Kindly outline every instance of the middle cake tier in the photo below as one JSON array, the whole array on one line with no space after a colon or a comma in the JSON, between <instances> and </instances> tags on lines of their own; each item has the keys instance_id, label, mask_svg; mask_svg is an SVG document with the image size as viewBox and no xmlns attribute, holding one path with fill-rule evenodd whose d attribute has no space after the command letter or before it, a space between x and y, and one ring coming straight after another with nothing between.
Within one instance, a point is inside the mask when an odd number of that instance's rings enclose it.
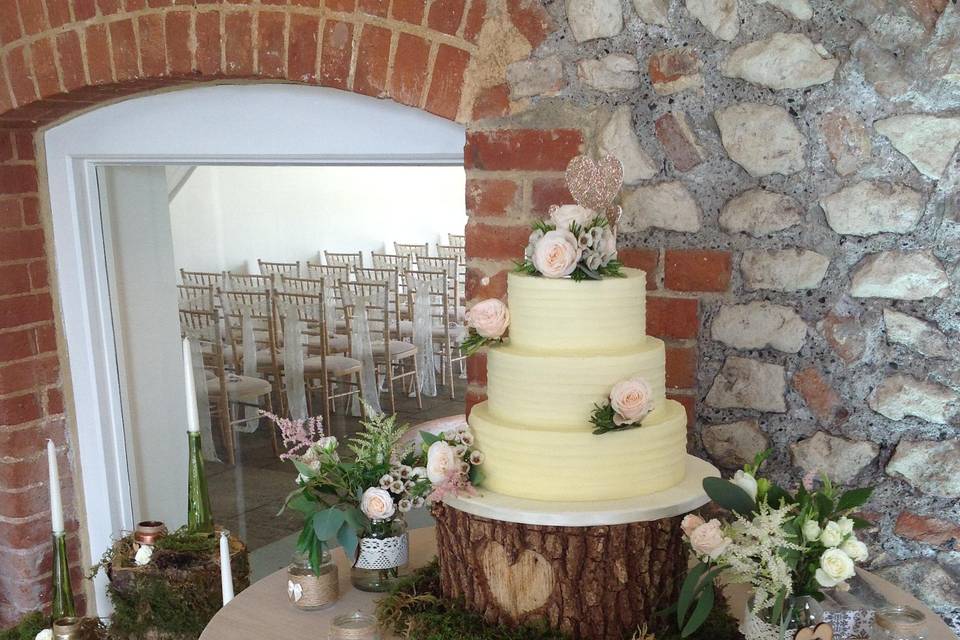
<instances>
[{"instance_id":1,"label":"middle cake tier","mask_svg":"<svg viewBox=\"0 0 960 640\"><path fill-rule=\"evenodd\" d=\"M490 350L488 355L487 406L492 417L535 430L564 431L582 431L590 429L589 419L595 405L606 401L614 383L639 374L647 381L653 392L655 413L661 411L665 402L665 349L662 340L647 337L641 346L615 354L591 355L559 355L525 351L512 346L503 346Z\"/></svg>"}]
</instances>

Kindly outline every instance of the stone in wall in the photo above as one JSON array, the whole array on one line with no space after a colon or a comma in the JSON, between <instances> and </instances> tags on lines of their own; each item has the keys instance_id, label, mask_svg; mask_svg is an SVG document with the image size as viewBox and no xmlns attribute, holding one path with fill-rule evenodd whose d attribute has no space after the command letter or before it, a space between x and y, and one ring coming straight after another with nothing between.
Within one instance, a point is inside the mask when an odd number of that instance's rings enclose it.
<instances>
[{"instance_id":1,"label":"stone in wall","mask_svg":"<svg viewBox=\"0 0 960 640\"><path fill-rule=\"evenodd\" d=\"M894 148L907 157L922 174L934 179L939 179L943 173L960 140L960 118L939 117L931 115L916 114L896 116L875 122L874 128L877 132L889 139Z\"/></svg>"},{"instance_id":2,"label":"stone in wall","mask_svg":"<svg viewBox=\"0 0 960 640\"><path fill-rule=\"evenodd\" d=\"M509 65L506 70L506 76L512 100L540 95L554 94L563 88L566 83L563 72L563 67L559 56L554 55L543 59L533 59L517 61Z\"/></svg>"},{"instance_id":3,"label":"stone in wall","mask_svg":"<svg viewBox=\"0 0 960 640\"><path fill-rule=\"evenodd\" d=\"M865 124L861 118L852 112L840 109L836 109L823 116L820 125L830 157L838 174L842 176L847 176L852 174L869 161L872 153L872 143Z\"/></svg>"},{"instance_id":4,"label":"stone in wall","mask_svg":"<svg viewBox=\"0 0 960 640\"><path fill-rule=\"evenodd\" d=\"M699 206L682 182L673 181L639 187L625 195L623 201L623 217L620 227L625 231L640 231L652 227L681 232L697 232L701 227Z\"/></svg>"},{"instance_id":5,"label":"stone in wall","mask_svg":"<svg viewBox=\"0 0 960 640\"><path fill-rule=\"evenodd\" d=\"M738 35L740 26L737 0L686 0L685 4L688 12L702 24L712 34L720 40L731 41Z\"/></svg>"},{"instance_id":6,"label":"stone in wall","mask_svg":"<svg viewBox=\"0 0 960 640\"><path fill-rule=\"evenodd\" d=\"M758 0L758 4L768 4L775 7L787 15L795 19L804 21L812 18L813 14L812 8L807 0Z\"/></svg>"},{"instance_id":7,"label":"stone in wall","mask_svg":"<svg viewBox=\"0 0 960 640\"><path fill-rule=\"evenodd\" d=\"M781 250L748 250L744 252L740 266L745 286L749 289L766 289L789 292L817 288L822 283L831 260L826 256L809 250L794 248Z\"/></svg>"},{"instance_id":8,"label":"stone in wall","mask_svg":"<svg viewBox=\"0 0 960 640\"><path fill-rule=\"evenodd\" d=\"M949 549L955 548L960 541L960 524L942 519L904 511L897 518L894 533L899 536L933 546Z\"/></svg>"},{"instance_id":9,"label":"stone in wall","mask_svg":"<svg viewBox=\"0 0 960 640\"><path fill-rule=\"evenodd\" d=\"M685 113L681 112L670 112L658 118L655 124L655 133L667 157L678 171L685 172L702 163L706 156L704 149L700 145Z\"/></svg>"},{"instance_id":10,"label":"stone in wall","mask_svg":"<svg viewBox=\"0 0 960 640\"><path fill-rule=\"evenodd\" d=\"M578 77L580 81L597 90L609 93L636 89L639 85L639 64L634 56L621 53L613 53L598 59L585 59L578 62Z\"/></svg>"},{"instance_id":11,"label":"stone in wall","mask_svg":"<svg viewBox=\"0 0 960 640\"><path fill-rule=\"evenodd\" d=\"M614 112L602 130L600 136L600 147L603 152L610 154L619 159L623 167L623 179L625 184L634 184L644 180L648 180L659 174L659 167L642 148L633 126L631 109L629 105L621 105Z\"/></svg>"},{"instance_id":12,"label":"stone in wall","mask_svg":"<svg viewBox=\"0 0 960 640\"><path fill-rule=\"evenodd\" d=\"M623 17L622 10L619 0L566 0L566 16L572 32L577 42L584 42L595 39L615 36L623 30Z\"/></svg>"},{"instance_id":13,"label":"stone in wall","mask_svg":"<svg viewBox=\"0 0 960 640\"><path fill-rule=\"evenodd\" d=\"M934 424L948 424L960 406L960 395L941 385L898 373L885 378L874 390L868 399L868 407L891 420L902 420L908 416L913 416Z\"/></svg>"},{"instance_id":14,"label":"stone in wall","mask_svg":"<svg viewBox=\"0 0 960 640\"><path fill-rule=\"evenodd\" d=\"M864 358L867 349L866 330L858 317L831 312L819 323L817 328L821 331L832 349L845 363L852 364Z\"/></svg>"},{"instance_id":15,"label":"stone in wall","mask_svg":"<svg viewBox=\"0 0 960 640\"><path fill-rule=\"evenodd\" d=\"M815 367L808 367L799 371L793 376L792 385L803 398L807 407L820 423L834 426L844 423L849 416L849 412L843 407L842 399L826 378Z\"/></svg>"},{"instance_id":16,"label":"stone in wall","mask_svg":"<svg viewBox=\"0 0 960 640\"><path fill-rule=\"evenodd\" d=\"M826 474L834 482L841 484L849 484L869 465L879 456L879 446L869 441L856 441L831 435L819 430L812 437L792 444L791 448L794 464L807 473Z\"/></svg>"},{"instance_id":17,"label":"stone in wall","mask_svg":"<svg viewBox=\"0 0 960 640\"><path fill-rule=\"evenodd\" d=\"M949 607L960 607L960 586L954 578L949 574L935 560L924 558L907 560L898 564L880 569L876 573L881 577L894 582L913 594L916 598L928 606L936 608Z\"/></svg>"},{"instance_id":18,"label":"stone in wall","mask_svg":"<svg viewBox=\"0 0 960 640\"><path fill-rule=\"evenodd\" d=\"M654 91L659 95L671 95L689 89L703 89L702 62L694 49L687 47L680 47L658 51L651 55L648 61L648 71Z\"/></svg>"},{"instance_id":19,"label":"stone in wall","mask_svg":"<svg viewBox=\"0 0 960 640\"><path fill-rule=\"evenodd\" d=\"M718 408L741 408L780 413L785 413L787 409L785 398L785 371L783 366L736 356L729 356L714 381L706 398L706 404Z\"/></svg>"},{"instance_id":20,"label":"stone in wall","mask_svg":"<svg viewBox=\"0 0 960 640\"><path fill-rule=\"evenodd\" d=\"M910 300L919 300L929 297L945 297L950 287L948 276L935 256L929 250L912 252L888 251L868 255L859 262L852 275L851 295L862 298L871 297Z\"/></svg>"},{"instance_id":21,"label":"stone in wall","mask_svg":"<svg viewBox=\"0 0 960 640\"><path fill-rule=\"evenodd\" d=\"M904 185L870 181L861 181L822 198L820 203L825 212L828 223L838 233L848 235L868 236L880 233L905 233L913 229L923 214L923 194Z\"/></svg>"},{"instance_id":22,"label":"stone in wall","mask_svg":"<svg viewBox=\"0 0 960 640\"><path fill-rule=\"evenodd\" d=\"M754 84L776 90L789 89L799 89L830 82L833 78L839 63L822 45L814 43L802 33L775 33L762 40L752 42L737 49L725 59L721 66L721 75L745 80Z\"/></svg>"},{"instance_id":23,"label":"stone in wall","mask_svg":"<svg viewBox=\"0 0 960 640\"><path fill-rule=\"evenodd\" d=\"M662 26L669 26L669 4L668 0L633 0L634 7L638 15L643 22Z\"/></svg>"},{"instance_id":24,"label":"stone in wall","mask_svg":"<svg viewBox=\"0 0 960 640\"><path fill-rule=\"evenodd\" d=\"M950 357L952 353L946 336L931 324L907 314L902 313L890 308L884 308L883 313L884 322L888 342L903 345L925 356L935 358L943 358Z\"/></svg>"},{"instance_id":25,"label":"stone in wall","mask_svg":"<svg viewBox=\"0 0 960 640\"><path fill-rule=\"evenodd\" d=\"M864 78L871 84L878 94L892 100L902 99L910 89L912 82L905 69L902 60L893 53L883 49L867 36L863 36L854 43L852 50Z\"/></svg>"},{"instance_id":26,"label":"stone in wall","mask_svg":"<svg viewBox=\"0 0 960 640\"><path fill-rule=\"evenodd\" d=\"M903 479L912 486L923 493L946 498L960 498L960 441L954 440L932 441L917 441L904 439L900 441L893 456L886 468L886 473L891 476Z\"/></svg>"},{"instance_id":27,"label":"stone in wall","mask_svg":"<svg viewBox=\"0 0 960 640\"><path fill-rule=\"evenodd\" d=\"M806 140L787 111L781 107L763 104L742 103L716 111L714 115L720 131L723 145L731 159L743 167L752 177L761 177L775 173L790 175L805 168L804 155Z\"/></svg>"},{"instance_id":28,"label":"stone in wall","mask_svg":"<svg viewBox=\"0 0 960 640\"><path fill-rule=\"evenodd\" d=\"M719 216L719 223L722 229L731 233L747 233L755 237L760 237L789 228L800 223L802 210L800 205L793 197L758 188L749 190L729 200L723 207Z\"/></svg>"},{"instance_id":29,"label":"stone in wall","mask_svg":"<svg viewBox=\"0 0 960 640\"><path fill-rule=\"evenodd\" d=\"M790 307L762 301L753 301L745 305L723 305L711 325L711 338L737 349L761 349L770 348L789 353L798 353L806 340L807 325L796 311Z\"/></svg>"},{"instance_id":30,"label":"stone in wall","mask_svg":"<svg viewBox=\"0 0 960 640\"><path fill-rule=\"evenodd\" d=\"M752 463L756 455L768 448L769 442L767 437L760 428L757 420L746 420L731 423L706 425L702 433L703 444L711 459L721 466L732 469L742 467L748 463Z\"/></svg>"}]
</instances>

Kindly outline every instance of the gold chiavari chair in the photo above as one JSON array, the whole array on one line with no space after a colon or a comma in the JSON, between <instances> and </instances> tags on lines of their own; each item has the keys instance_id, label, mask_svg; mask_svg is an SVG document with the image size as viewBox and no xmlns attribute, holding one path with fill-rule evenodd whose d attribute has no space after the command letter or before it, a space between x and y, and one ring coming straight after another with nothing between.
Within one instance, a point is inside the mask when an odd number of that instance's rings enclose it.
<instances>
[{"instance_id":1,"label":"gold chiavari chair","mask_svg":"<svg viewBox=\"0 0 960 640\"><path fill-rule=\"evenodd\" d=\"M422 288L427 288L430 310L432 344L440 346L441 368L441 383L449 386L450 399L455 399L455 391L453 367L454 363L466 361L467 356L460 351L461 330L449 320L454 305L447 282L448 275L442 271L411 271L406 274L409 304L412 314L417 314L417 292Z\"/></svg>"},{"instance_id":2,"label":"gold chiavari chair","mask_svg":"<svg viewBox=\"0 0 960 640\"><path fill-rule=\"evenodd\" d=\"M267 275L274 274L278 276L301 277L301 265L299 261L293 262L271 262L258 259L258 267L261 275Z\"/></svg>"},{"instance_id":3,"label":"gold chiavari chair","mask_svg":"<svg viewBox=\"0 0 960 640\"><path fill-rule=\"evenodd\" d=\"M215 308L214 295L214 285L208 285L204 286L198 285L188 285L183 284L177 285L178 293L178 305L181 310L211 311Z\"/></svg>"},{"instance_id":4,"label":"gold chiavari chair","mask_svg":"<svg viewBox=\"0 0 960 640\"><path fill-rule=\"evenodd\" d=\"M314 278L295 278L280 275L281 290L285 293L318 296L322 297L329 286L324 277ZM319 334L312 336L308 343L312 352L320 347L321 339L328 353L348 353L350 348L348 336L336 331L335 326L330 328L329 323L325 323L327 333L323 337ZM330 317L327 313L326 306L329 300L323 299L325 320ZM335 286L331 288L331 292L336 292L340 287Z\"/></svg>"},{"instance_id":5,"label":"gold chiavari chair","mask_svg":"<svg viewBox=\"0 0 960 640\"><path fill-rule=\"evenodd\" d=\"M460 246L465 247L465 235L461 234L456 234L448 233L448 245Z\"/></svg>"},{"instance_id":6,"label":"gold chiavari chair","mask_svg":"<svg viewBox=\"0 0 960 640\"><path fill-rule=\"evenodd\" d=\"M188 271L182 268L180 270L181 284L193 286L205 286L222 287L224 283L225 272Z\"/></svg>"},{"instance_id":7,"label":"gold chiavari chair","mask_svg":"<svg viewBox=\"0 0 960 640\"><path fill-rule=\"evenodd\" d=\"M334 293L335 313L337 317L335 331L340 334L346 327L344 306L341 296L341 283L349 281L352 267L345 265L326 265L307 261L306 266L307 271L306 278L315 280L320 279L324 280Z\"/></svg>"},{"instance_id":8,"label":"gold chiavari chair","mask_svg":"<svg viewBox=\"0 0 960 640\"><path fill-rule=\"evenodd\" d=\"M233 291L248 291L258 292L271 291L274 287L274 278L273 274L262 275L260 274L241 274L230 272L225 273L225 289Z\"/></svg>"},{"instance_id":9,"label":"gold chiavari chair","mask_svg":"<svg viewBox=\"0 0 960 640\"><path fill-rule=\"evenodd\" d=\"M363 257L362 252L350 253L342 253L325 251L323 252L325 265L345 266L350 268L359 267L363 267Z\"/></svg>"},{"instance_id":10,"label":"gold chiavari chair","mask_svg":"<svg viewBox=\"0 0 960 640\"><path fill-rule=\"evenodd\" d=\"M419 265L419 269L430 271L439 271L444 273L447 278L447 285L449 289L451 301L455 303L450 309L451 314L450 321L459 322L463 320L463 310L460 279L460 262L458 258L454 257L450 258L442 257L428 257L423 259Z\"/></svg>"},{"instance_id":11,"label":"gold chiavari chair","mask_svg":"<svg viewBox=\"0 0 960 640\"><path fill-rule=\"evenodd\" d=\"M401 301L399 282L400 276L398 268L355 268L354 273L356 282L385 282L388 286L391 317L394 322L392 330L397 338L401 339L406 335L401 329L401 312L405 313L406 300Z\"/></svg>"},{"instance_id":12,"label":"gold chiavari chair","mask_svg":"<svg viewBox=\"0 0 960 640\"><path fill-rule=\"evenodd\" d=\"M419 259L429 256L429 247L428 243L418 244L404 243L394 242L395 253L401 255L410 256L417 265L419 265Z\"/></svg>"}]
</instances>

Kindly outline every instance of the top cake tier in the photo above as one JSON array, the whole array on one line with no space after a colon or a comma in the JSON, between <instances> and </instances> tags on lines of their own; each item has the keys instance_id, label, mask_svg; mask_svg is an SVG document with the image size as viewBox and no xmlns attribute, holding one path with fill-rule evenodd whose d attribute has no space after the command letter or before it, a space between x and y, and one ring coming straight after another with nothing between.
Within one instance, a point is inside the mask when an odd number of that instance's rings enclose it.
<instances>
[{"instance_id":1,"label":"top cake tier","mask_svg":"<svg viewBox=\"0 0 960 640\"><path fill-rule=\"evenodd\" d=\"M597 281L576 282L570 279L553 279L514 273L508 274L508 288L510 316L510 344L517 348L548 353L597 354L641 347L645 342L645 317L646 275L642 270L624 269L625 278L612 277Z\"/></svg>"}]
</instances>

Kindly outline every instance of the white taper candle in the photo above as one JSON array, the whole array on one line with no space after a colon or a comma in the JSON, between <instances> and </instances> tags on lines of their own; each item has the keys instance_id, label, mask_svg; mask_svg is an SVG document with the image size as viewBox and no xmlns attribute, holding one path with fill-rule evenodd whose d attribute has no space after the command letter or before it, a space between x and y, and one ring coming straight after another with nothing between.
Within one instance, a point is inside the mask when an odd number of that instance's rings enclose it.
<instances>
[{"instance_id":1,"label":"white taper candle","mask_svg":"<svg viewBox=\"0 0 960 640\"><path fill-rule=\"evenodd\" d=\"M52 440L47 440L47 450L49 473L49 489L51 514L52 532L55 534L62 534L65 530L59 476L55 446Z\"/></svg>"},{"instance_id":2,"label":"white taper candle","mask_svg":"<svg viewBox=\"0 0 960 640\"><path fill-rule=\"evenodd\" d=\"M194 377L191 345L188 337L184 337L183 342L183 350L186 400L187 406L187 428L188 432L199 432L199 418Z\"/></svg>"},{"instance_id":3,"label":"white taper candle","mask_svg":"<svg viewBox=\"0 0 960 640\"><path fill-rule=\"evenodd\" d=\"M220 536L220 557L221 571L222 593L223 605L228 604L234 597L234 592L229 543L229 531L222 530Z\"/></svg>"}]
</instances>

